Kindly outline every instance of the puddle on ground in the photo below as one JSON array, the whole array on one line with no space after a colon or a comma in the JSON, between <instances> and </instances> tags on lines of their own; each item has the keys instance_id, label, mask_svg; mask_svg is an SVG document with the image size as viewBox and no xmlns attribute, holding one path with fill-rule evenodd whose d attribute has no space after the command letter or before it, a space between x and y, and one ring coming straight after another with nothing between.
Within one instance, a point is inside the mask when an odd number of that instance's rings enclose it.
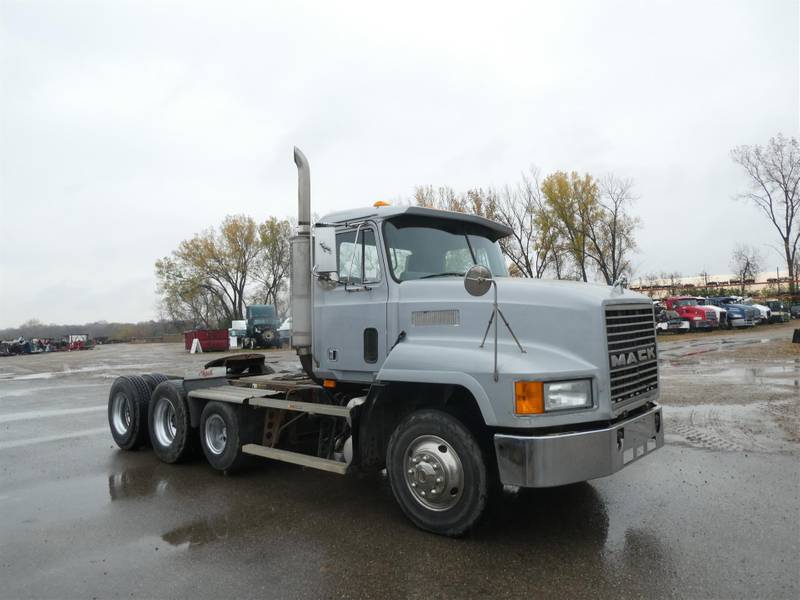
<instances>
[{"instance_id":1,"label":"puddle on ground","mask_svg":"<svg viewBox=\"0 0 800 600\"><path fill-rule=\"evenodd\" d=\"M705 360L699 359L691 361L682 360L678 361L661 361L661 377L664 381L690 379L694 385L744 384L749 385L767 386L786 393L787 388L796 390L800 395L800 358L789 361L774 361L764 366L745 363L732 359Z\"/></svg>"}]
</instances>

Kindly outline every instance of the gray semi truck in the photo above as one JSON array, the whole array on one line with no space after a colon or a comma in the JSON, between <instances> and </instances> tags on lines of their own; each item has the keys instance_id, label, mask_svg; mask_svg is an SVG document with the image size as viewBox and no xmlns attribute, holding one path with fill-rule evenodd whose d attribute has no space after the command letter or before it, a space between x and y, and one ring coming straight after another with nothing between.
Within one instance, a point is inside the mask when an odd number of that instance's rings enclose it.
<instances>
[{"instance_id":1,"label":"gray semi truck","mask_svg":"<svg viewBox=\"0 0 800 600\"><path fill-rule=\"evenodd\" d=\"M664 445L653 307L648 297L626 290L623 282L610 286L509 277L498 241L511 233L507 226L476 216L417 207L382 205L330 214L311 226L309 165L301 150L293 151L299 175L298 229L291 241L291 282L292 342L301 366L297 373L272 373L261 355L240 355L216 360L194 377L173 378L157 375L117 378L110 391L108 413L112 434L120 447L129 451L149 444L160 459L171 464L187 459L198 446L213 469L233 471L252 457L264 457L344 475L359 470L385 471L397 502L413 523L428 531L451 536L464 534L479 520L493 491L504 486L555 487L610 475Z\"/></svg>"}]
</instances>

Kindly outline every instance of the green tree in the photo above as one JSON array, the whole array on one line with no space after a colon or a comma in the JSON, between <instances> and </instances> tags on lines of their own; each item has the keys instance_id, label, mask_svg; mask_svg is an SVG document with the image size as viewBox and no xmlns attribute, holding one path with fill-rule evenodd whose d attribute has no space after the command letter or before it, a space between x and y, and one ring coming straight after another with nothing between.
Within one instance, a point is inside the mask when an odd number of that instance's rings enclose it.
<instances>
[{"instance_id":1,"label":"green tree","mask_svg":"<svg viewBox=\"0 0 800 600\"><path fill-rule=\"evenodd\" d=\"M280 314L279 307L281 303L281 293L285 290L290 266L291 253L290 248L290 239L292 232L291 223L287 220L281 220L271 217L259 226L258 230L261 252L255 264L254 277L259 287L257 294L261 302L274 305Z\"/></svg>"},{"instance_id":2,"label":"green tree","mask_svg":"<svg viewBox=\"0 0 800 600\"><path fill-rule=\"evenodd\" d=\"M598 199L599 192L597 182L588 174L581 176L577 172L568 173L559 171L545 177L541 187L545 202L545 208L541 218L545 226L556 231L563 240L564 246L574 265L579 279L588 281L590 250L589 230L591 222L600 217L601 209Z\"/></svg>"},{"instance_id":3,"label":"green tree","mask_svg":"<svg viewBox=\"0 0 800 600\"><path fill-rule=\"evenodd\" d=\"M212 228L181 243L171 256L156 262L156 272L163 301L170 303L165 308L170 313L170 306L176 310L181 307L195 313L191 316L202 320L204 315L218 314L223 323L243 318L246 295L251 276L262 252L261 240L255 221L249 217L238 215L225 217L218 230Z\"/></svg>"}]
</instances>

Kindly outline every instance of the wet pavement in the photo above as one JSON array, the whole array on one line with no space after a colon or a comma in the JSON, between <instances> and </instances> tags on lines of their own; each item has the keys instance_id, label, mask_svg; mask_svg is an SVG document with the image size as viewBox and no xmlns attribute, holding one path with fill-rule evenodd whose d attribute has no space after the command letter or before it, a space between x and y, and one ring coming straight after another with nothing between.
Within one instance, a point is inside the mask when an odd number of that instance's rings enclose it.
<instances>
[{"instance_id":1,"label":"wet pavement","mask_svg":"<svg viewBox=\"0 0 800 600\"><path fill-rule=\"evenodd\" d=\"M0 598L116 598L187 597L207 598L410 597L594 597L797 598L800 593L800 481L798 428L800 353L741 359L742 349L755 344L768 351L782 342L790 328L770 326L713 340L659 339L667 445L652 457L639 461L612 477L562 488L504 493L472 535L456 541L420 532L405 519L381 475L345 477L271 462L237 476L220 476L199 460L180 466L163 465L148 451L128 453L117 450L106 427L106 398L112 378L120 374L158 371L179 374L211 356L187 356L178 345L106 346L93 351L0 359ZM292 364L290 352L268 353L277 366Z\"/></svg>"}]
</instances>

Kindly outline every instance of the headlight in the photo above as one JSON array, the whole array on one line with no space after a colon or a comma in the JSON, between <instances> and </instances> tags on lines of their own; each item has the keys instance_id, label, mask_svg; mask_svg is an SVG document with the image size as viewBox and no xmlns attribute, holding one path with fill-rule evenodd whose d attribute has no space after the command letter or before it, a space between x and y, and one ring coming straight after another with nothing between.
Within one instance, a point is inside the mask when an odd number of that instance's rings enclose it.
<instances>
[{"instance_id":1,"label":"headlight","mask_svg":"<svg viewBox=\"0 0 800 600\"><path fill-rule=\"evenodd\" d=\"M591 380L575 380L559 382L539 382L521 381L515 382L515 414L540 414L547 412L572 409L587 408L592 406L591 385Z\"/></svg>"},{"instance_id":2,"label":"headlight","mask_svg":"<svg viewBox=\"0 0 800 600\"><path fill-rule=\"evenodd\" d=\"M579 380L575 381L544 383L544 397L545 411L590 407L592 405L591 390L591 384L590 380Z\"/></svg>"}]
</instances>

